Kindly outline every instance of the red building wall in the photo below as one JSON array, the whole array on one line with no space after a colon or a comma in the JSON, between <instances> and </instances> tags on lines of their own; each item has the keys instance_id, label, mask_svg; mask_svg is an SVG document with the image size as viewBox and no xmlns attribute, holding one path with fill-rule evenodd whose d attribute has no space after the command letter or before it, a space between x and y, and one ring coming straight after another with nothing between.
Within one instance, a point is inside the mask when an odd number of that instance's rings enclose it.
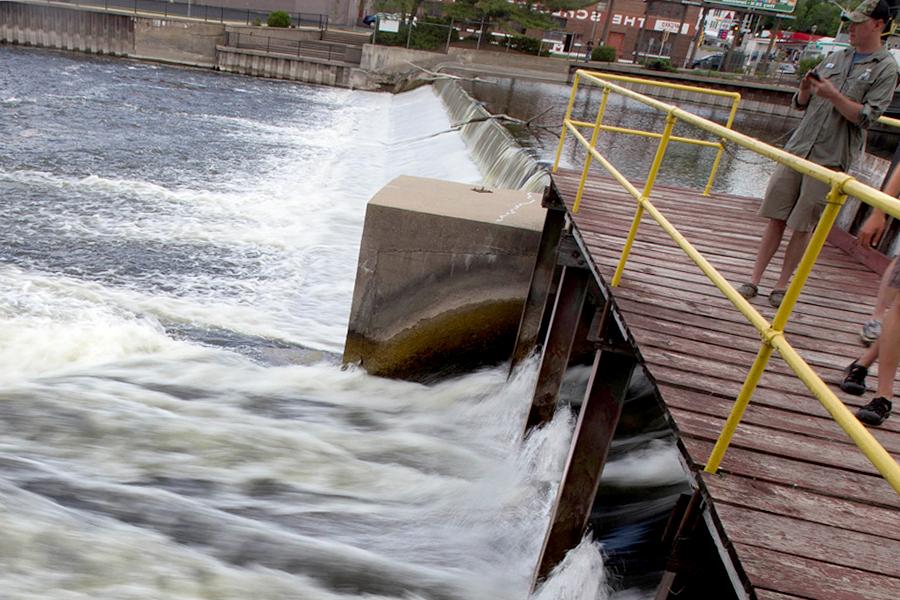
<instances>
[{"instance_id":1,"label":"red building wall","mask_svg":"<svg viewBox=\"0 0 900 600\"><path fill-rule=\"evenodd\" d=\"M649 45L658 51L664 37L666 47L673 63L680 66L689 50L690 44L696 32L700 7L667 0L611 0L612 7L606 39L608 44L617 48L618 58L634 61L637 57L636 52L645 53ZM576 44L584 45L590 39L596 47L602 38L606 17L606 3L599 3L579 10L559 11L553 14L566 19L566 31L574 33Z\"/></svg>"}]
</instances>

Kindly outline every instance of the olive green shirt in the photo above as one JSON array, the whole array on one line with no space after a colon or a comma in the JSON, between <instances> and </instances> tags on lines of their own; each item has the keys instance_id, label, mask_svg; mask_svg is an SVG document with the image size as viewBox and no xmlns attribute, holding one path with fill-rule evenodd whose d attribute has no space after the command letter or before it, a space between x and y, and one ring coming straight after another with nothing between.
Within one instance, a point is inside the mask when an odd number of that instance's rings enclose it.
<instances>
[{"instance_id":1,"label":"olive green shirt","mask_svg":"<svg viewBox=\"0 0 900 600\"><path fill-rule=\"evenodd\" d=\"M863 105L856 123L846 119L830 101L812 94L806 106L798 105L799 90L792 99L792 107L806 111L799 125L785 146L785 150L823 166L847 171L862 150L865 137L865 130L879 118L891 102L897 82L898 64L888 51L882 47L853 65L854 48L848 48L828 55L815 69L823 79L828 79L844 96Z\"/></svg>"}]
</instances>

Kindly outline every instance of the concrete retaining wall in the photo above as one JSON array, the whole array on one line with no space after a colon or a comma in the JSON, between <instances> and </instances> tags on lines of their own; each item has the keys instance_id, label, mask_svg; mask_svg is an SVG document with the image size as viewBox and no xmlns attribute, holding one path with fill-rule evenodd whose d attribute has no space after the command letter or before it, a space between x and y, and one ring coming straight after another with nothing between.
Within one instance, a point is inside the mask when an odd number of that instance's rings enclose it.
<instances>
[{"instance_id":1,"label":"concrete retaining wall","mask_svg":"<svg viewBox=\"0 0 900 600\"><path fill-rule=\"evenodd\" d=\"M540 193L480 190L469 185L412 177L398 177L380 190L367 207L344 359L348 363L359 363L371 374L422 381L509 359L535 261L545 215Z\"/></svg>"},{"instance_id":2,"label":"concrete retaining wall","mask_svg":"<svg viewBox=\"0 0 900 600\"><path fill-rule=\"evenodd\" d=\"M313 29L287 28L282 28L239 25L227 24L227 32L243 36L249 39L256 37L261 38L269 38L283 40L294 43L301 41L319 41L322 36L321 32Z\"/></svg>"},{"instance_id":3,"label":"concrete retaining wall","mask_svg":"<svg viewBox=\"0 0 900 600\"><path fill-rule=\"evenodd\" d=\"M419 50L369 44L364 44L360 68L377 73L402 73L416 70L410 63L414 63L425 68L431 68L439 64L451 62L453 59L444 54Z\"/></svg>"},{"instance_id":4,"label":"concrete retaining wall","mask_svg":"<svg viewBox=\"0 0 900 600\"><path fill-rule=\"evenodd\" d=\"M134 49L131 55L136 58L155 60L213 68L216 63L216 46L225 43L225 27L221 24L194 22L185 20L136 18L134 22Z\"/></svg>"},{"instance_id":5,"label":"concrete retaining wall","mask_svg":"<svg viewBox=\"0 0 900 600\"><path fill-rule=\"evenodd\" d=\"M468 48L451 47L449 56L451 60L467 64L489 65L503 69L519 69L544 72L564 76L567 72L571 60L567 58L541 57L521 54L516 52L488 51L481 51Z\"/></svg>"},{"instance_id":6,"label":"concrete retaining wall","mask_svg":"<svg viewBox=\"0 0 900 600\"><path fill-rule=\"evenodd\" d=\"M134 22L127 16L58 7L37 6L12 2L0 2L0 42L94 53L127 56L132 54L134 49Z\"/></svg>"},{"instance_id":7,"label":"concrete retaining wall","mask_svg":"<svg viewBox=\"0 0 900 600\"><path fill-rule=\"evenodd\" d=\"M232 73L298 81L341 87L351 87L351 76L356 69L347 65L312 59L286 56L275 56L259 51L218 46L217 51L217 63L220 70Z\"/></svg>"}]
</instances>

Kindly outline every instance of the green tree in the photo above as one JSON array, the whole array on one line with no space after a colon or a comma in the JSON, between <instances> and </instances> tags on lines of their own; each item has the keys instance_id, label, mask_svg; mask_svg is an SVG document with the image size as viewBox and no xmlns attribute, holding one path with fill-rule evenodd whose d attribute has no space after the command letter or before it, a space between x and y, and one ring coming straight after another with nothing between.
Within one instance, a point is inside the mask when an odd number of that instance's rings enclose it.
<instances>
[{"instance_id":1,"label":"green tree","mask_svg":"<svg viewBox=\"0 0 900 600\"><path fill-rule=\"evenodd\" d=\"M840 10L837 6L826 0L799 0L795 14L796 18L795 25L798 31L811 32L815 29L815 34L827 36L834 36L837 32L840 21Z\"/></svg>"},{"instance_id":2,"label":"green tree","mask_svg":"<svg viewBox=\"0 0 900 600\"><path fill-rule=\"evenodd\" d=\"M813 33L824 36L832 36L836 35L840 22L840 8L829 0L798 0L795 10L793 14L795 18L792 22L782 21L782 27L799 32ZM764 21L764 28L773 29L775 22L774 17L767 17ZM840 0L839 4L846 5L853 4L848 0Z\"/></svg>"},{"instance_id":3,"label":"green tree","mask_svg":"<svg viewBox=\"0 0 900 600\"><path fill-rule=\"evenodd\" d=\"M506 32L520 32L526 28L543 29L559 28L559 22L550 15L555 10L566 10L583 7L594 3L581 0L549 0L542 2L519 2L513 3L506 0L457 0L445 7L445 13L455 19L476 21L485 20L485 29L498 28Z\"/></svg>"}]
</instances>

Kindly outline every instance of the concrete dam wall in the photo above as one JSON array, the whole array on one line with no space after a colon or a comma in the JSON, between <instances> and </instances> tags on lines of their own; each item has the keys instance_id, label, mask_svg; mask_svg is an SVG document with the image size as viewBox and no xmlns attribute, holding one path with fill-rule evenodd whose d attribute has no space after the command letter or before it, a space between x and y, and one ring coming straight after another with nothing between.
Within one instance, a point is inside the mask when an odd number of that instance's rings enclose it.
<instances>
[{"instance_id":1,"label":"concrete dam wall","mask_svg":"<svg viewBox=\"0 0 900 600\"><path fill-rule=\"evenodd\" d=\"M134 19L128 16L82 10L33 5L14 2L0 2L0 42L101 54L128 56L134 52Z\"/></svg>"},{"instance_id":2,"label":"concrete dam wall","mask_svg":"<svg viewBox=\"0 0 900 600\"><path fill-rule=\"evenodd\" d=\"M120 56L211 68L216 67L216 46L225 42L225 26L221 24L117 14L76 7L42 6L18 2L0 2L0 42L39 47Z\"/></svg>"},{"instance_id":3,"label":"concrete dam wall","mask_svg":"<svg viewBox=\"0 0 900 600\"><path fill-rule=\"evenodd\" d=\"M308 29L273 30L259 27L253 28L179 18L168 18L114 13L82 7L48 6L19 2L0 1L0 43L111 55L221 70L228 72L343 87L367 87L366 80L357 67L361 48L337 43L321 43L327 50L327 57L299 55L297 43L314 44L323 37L321 31ZM273 39L290 49L267 50L268 41L261 49L237 47L228 44L228 32L244 42L253 30L266 39Z\"/></svg>"}]
</instances>

